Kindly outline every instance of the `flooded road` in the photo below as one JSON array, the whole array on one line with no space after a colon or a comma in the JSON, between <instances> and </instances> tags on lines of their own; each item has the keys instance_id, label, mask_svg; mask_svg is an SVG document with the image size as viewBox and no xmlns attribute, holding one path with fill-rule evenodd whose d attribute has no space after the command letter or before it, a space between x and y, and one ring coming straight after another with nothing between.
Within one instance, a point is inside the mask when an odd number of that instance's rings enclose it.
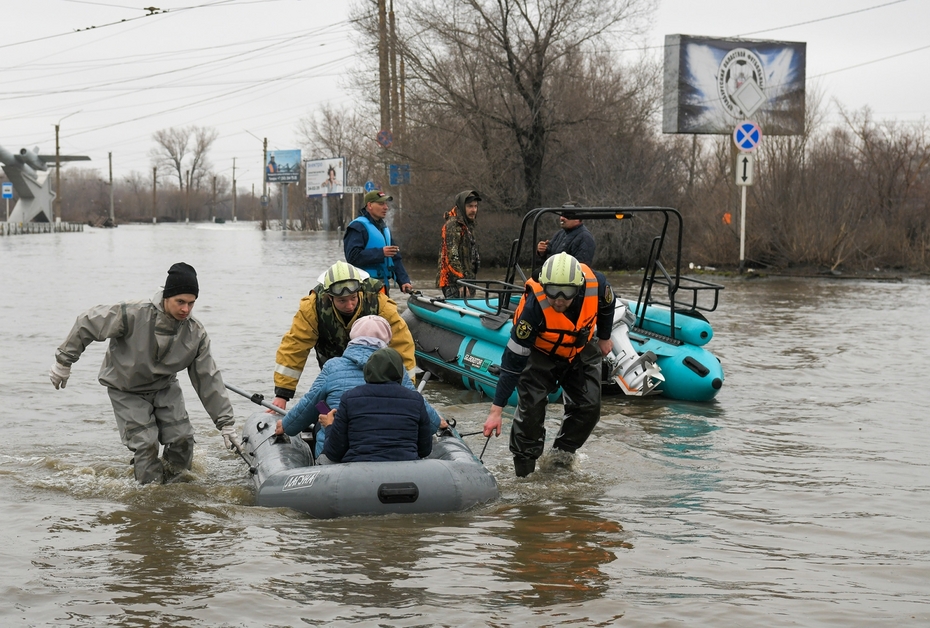
<instances>
[{"instance_id":1,"label":"flooded road","mask_svg":"<svg viewBox=\"0 0 930 628\"><path fill-rule=\"evenodd\" d=\"M610 398L575 471L543 469L526 479L514 479L506 436L490 440L483 459L500 483L502 500L466 513L315 521L293 511L255 508L246 467L226 450L183 373L179 376L198 438L192 482L163 486L136 486L104 388L95 382L105 344L95 343L74 367L66 390L54 391L45 374L78 313L97 304L152 296L172 263L185 260L197 269L202 289L194 313L210 333L214 355L228 383L271 396L275 350L302 297L342 251L339 235L260 232L251 222L221 225L162 225L0 238L0 420L0 501L6 542L0 546L0 623L4 626L760 626L930 626L930 466L927 421L930 282L725 277L720 308L709 316L716 335L707 348L722 360L727 379L715 402L700 404L657 399ZM466 433L481 429L490 401L478 394L430 381L424 394ZM638 277L612 277L617 293L633 297ZM418 287L432 287L435 269L410 269ZM236 416L245 417L259 408L233 394ZM556 405L547 424L550 441L559 423ZM466 439L478 454L486 439L475 435ZM316 367L307 370L298 391L306 391Z\"/></svg>"}]
</instances>

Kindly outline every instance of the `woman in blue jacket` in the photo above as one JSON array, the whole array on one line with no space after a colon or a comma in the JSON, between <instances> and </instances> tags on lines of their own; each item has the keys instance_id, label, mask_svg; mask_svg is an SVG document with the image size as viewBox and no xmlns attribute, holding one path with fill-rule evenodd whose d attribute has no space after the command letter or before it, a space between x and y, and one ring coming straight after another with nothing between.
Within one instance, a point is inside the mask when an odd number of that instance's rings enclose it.
<instances>
[{"instance_id":1,"label":"woman in blue jacket","mask_svg":"<svg viewBox=\"0 0 930 628\"><path fill-rule=\"evenodd\" d=\"M314 456L318 458L323 451L327 428L331 423L344 393L365 383L363 371L365 365L376 350L386 347L391 338L391 328L386 319L377 315L370 315L358 319L350 330L350 341L341 357L328 359L310 389L276 426L276 433L294 436L308 429L319 420L321 427L316 436ZM426 404L433 434L441 427L446 427L446 423L430 404ZM323 400L333 411L327 415L321 415L315 406ZM406 389L415 390L413 383L405 373L401 383Z\"/></svg>"}]
</instances>

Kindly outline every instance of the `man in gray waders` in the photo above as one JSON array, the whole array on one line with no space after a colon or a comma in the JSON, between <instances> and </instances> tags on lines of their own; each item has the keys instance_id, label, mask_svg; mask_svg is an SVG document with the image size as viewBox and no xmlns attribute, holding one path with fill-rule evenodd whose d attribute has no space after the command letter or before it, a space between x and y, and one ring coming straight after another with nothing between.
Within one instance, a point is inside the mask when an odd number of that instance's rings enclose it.
<instances>
[{"instance_id":1,"label":"man in gray waders","mask_svg":"<svg viewBox=\"0 0 930 628\"><path fill-rule=\"evenodd\" d=\"M183 471L191 468L194 442L194 431L188 416L176 374L187 368L193 386L206 410L223 436L227 448L242 450L234 426L233 409L226 392L222 377L211 355L209 338L201 323L190 315L199 293L197 274L190 265L182 262L171 266L163 289L150 300L97 306L79 315L65 342L58 349L49 376L56 389L65 388L72 366L92 342L110 340L97 380L108 390L122 441L134 454L134 475L139 483L171 481ZM164 445L163 460L159 459L159 443Z\"/></svg>"},{"instance_id":2,"label":"man in gray waders","mask_svg":"<svg viewBox=\"0 0 930 628\"><path fill-rule=\"evenodd\" d=\"M560 453L562 461L572 460L576 450L583 445L599 421L601 405L601 360L612 348L610 337L614 314L614 296L605 276L564 252L551 257L543 264L538 279L527 280L525 292L515 312L511 335L503 355L494 400L484 426L484 436L500 435L503 408L516 387L518 395L518 406L511 429L510 444L516 475L522 478L535 471L537 459L542 455L545 441L545 414L549 395L562 386L565 416L552 448Z\"/></svg>"}]
</instances>

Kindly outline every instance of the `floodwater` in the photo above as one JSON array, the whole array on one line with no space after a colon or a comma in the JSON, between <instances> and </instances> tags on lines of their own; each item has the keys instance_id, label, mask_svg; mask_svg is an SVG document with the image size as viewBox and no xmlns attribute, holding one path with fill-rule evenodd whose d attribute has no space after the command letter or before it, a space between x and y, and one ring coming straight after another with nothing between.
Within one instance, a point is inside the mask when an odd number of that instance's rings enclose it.
<instances>
[{"instance_id":1,"label":"floodwater","mask_svg":"<svg viewBox=\"0 0 930 628\"><path fill-rule=\"evenodd\" d=\"M540 471L526 479L514 479L505 436L489 441L483 458L503 491L501 501L464 513L316 521L293 511L255 507L245 463L227 451L182 373L180 376L199 442L189 483L139 487L134 482L105 391L95 380L105 345L96 343L75 366L66 390L54 391L45 374L78 312L97 304L152 296L172 263L186 260L198 269L202 291L194 313L209 330L216 359L229 384L270 395L275 350L299 303L321 272L342 254L338 235L260 232L252 224L136 226L0 238L0 426L0 504L2 511L0 626L828 626L930 626L930 431L926 426L930 283L919 279L894 282L725 277L719 310L709 316L716 334L708 346L723 362L727 380L714 403L611 398L574 471ZM424 393L467 433L480 429L490 401L432 381ZM233 394L236 413L245 417L259 408ZM631 297L635 278L616 278L617 292ZM420 286L432 285L433 268L412 273ZM557 430L558 406L550 411L549 439ZM481 435L466 438L478 454L486 443Z\"/></svg>"}]
</instances>

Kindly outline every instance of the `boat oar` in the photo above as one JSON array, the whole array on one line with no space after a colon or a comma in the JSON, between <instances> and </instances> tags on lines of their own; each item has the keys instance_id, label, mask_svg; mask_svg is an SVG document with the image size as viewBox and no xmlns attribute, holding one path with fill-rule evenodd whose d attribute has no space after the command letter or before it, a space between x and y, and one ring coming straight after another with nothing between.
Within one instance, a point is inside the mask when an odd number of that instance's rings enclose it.
<instances>
[{"instance_id":1,"label":"boat oar","mask_svg":"<svg viewBox=\"0 0 930 628\"><path fill-rule=\"evenodd\" d=\"M498 330L505 324L511 320L510 315L496 314L475 309L469 309L445 302L445 299L430 297L414 290L407 299L413 299L422 303L429 304L435 307L450 310L455 312L462 316L471 316L479 319L484 327L494 330Z\"/></svg>"},{"instance_id":2,"label":"boat oar","mask_svg":"<svg viewBox=\"0 0 930 628\"><path fill-rule=\"evenodd\" d=\"M281 415L287 415L286 411L264 400L264 396L258 393L251 394L244 390L227 383L224 385L230 390L237 393L255 403L276 412Z\"/></svg>"}]
</instances>

